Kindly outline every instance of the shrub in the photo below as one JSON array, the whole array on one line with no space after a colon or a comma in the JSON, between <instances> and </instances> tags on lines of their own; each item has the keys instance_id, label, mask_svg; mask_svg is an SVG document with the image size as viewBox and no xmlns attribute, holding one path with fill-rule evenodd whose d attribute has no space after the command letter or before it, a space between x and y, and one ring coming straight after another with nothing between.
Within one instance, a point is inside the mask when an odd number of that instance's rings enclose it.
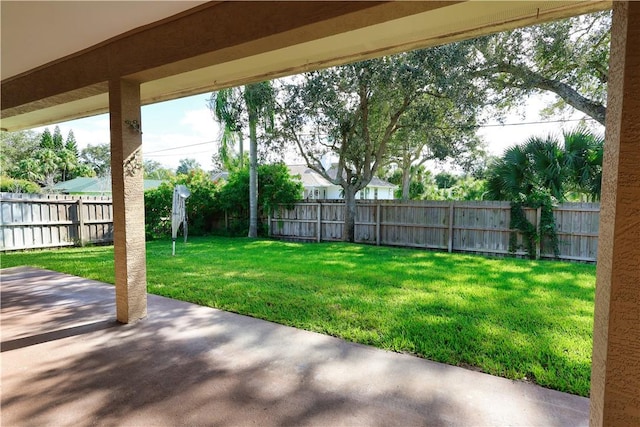
<instances>
[{"instance_id":1,"label":"shrub","mask_svg":"<svg viewBox=\"0 0 640 427\"><path fill-rule=\"evenodd\" d=\"M220 210L216 198L218 188L216 184L211 181L207 173L200 170L195 170L187 174L182 174L172 178L155 189L145 191L145 225L147 238L152 239L164 236L169 236L171 232L171 218L173 191L175 185L181 184L187 186L191 193L186 203L188 230L189 235L203 235L211 232L213 219Z\"/></svg>"},{"instance_id":2,"label":"shrub","mask_svg":"<svg viewBox=\"0 0 640 427\"><path fill-rule=\"evenodd\" d=\"M0 176L0 192L19 193L25 193L38 194L42 193L41 187L36 183L31 181L20 179L16 179L5 176Z\"/></svg>"},{"instance_id":3,"label":"shrub","mask_svg":"<svg viewBox=\"0 0 640 427\"><path fill-rule=\"evenodd\" d=\"M267 164L258 166L258 194L259 218L263 217L274 210L279 205L291 205L302 198L303 187L300 181L292 178L287 167L283 164ZM246 234L248 230L248 219L249 203L249 170L247 166L230 174L228 182L222 187L218 196L220 207L228 212L231 216L240 220L235 222L234 230L239 234ZM259 229L265 234L265 227L259 225Z\"/></svg>"}]
</instances>

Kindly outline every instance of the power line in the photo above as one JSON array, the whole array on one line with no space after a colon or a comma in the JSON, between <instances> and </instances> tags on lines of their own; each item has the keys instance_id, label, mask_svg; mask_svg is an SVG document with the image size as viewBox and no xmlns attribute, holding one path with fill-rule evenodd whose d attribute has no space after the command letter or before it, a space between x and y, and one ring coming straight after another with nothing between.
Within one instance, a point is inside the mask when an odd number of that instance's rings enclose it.
<instances>
[{"instance_id":1,"label":"power line","mask_svg":"<svg viewBox=\"0 0 640 427\"><path fill-rule=\"evenodd\" d=\"M565 119L542 121L520 122L515 123L489 124L473 126L477 128L500 127L515 126L530 125L541 124L562 123L583 121L595 121L595 119L587 117L588 118L574 119ZM172 156L174 154L159 155L155 153L178 150L191 147L215 143L219 142L215 140L203 142L179 146L147 152L145 152L145 156L159 157ZM457 127L444 128L447 129L453 130L457 129L462 129ZM189 154L197 154L206 153L209 151L201 151L203 152L191 153ZM299 134L302 135L312 135L310 134Z\"/></svg>"},{"instance_id":2,"label":"power line","mask_svg":"<svg viewBox=\"0 0 640 427\"><path fill-rule=\"evenodd\" d=\"M214 143L218 142L213 140L212 141L208 141L197 143L186 145L164 149L148 152L144 154L146 155L151 154L168 151L180 149L185 148L202 145Z\"/></svg>"},{"instance_id":3,"label":"power line","mask_svg":"<svg viewBox=\"0 0 640 427\"><path fill-rule=\"evenodd\" d=\"M177 155L173 154L154 154L144 153L145 158L146 157L174 157ZM189 152L188 155L202 154L209 153L213 154L214 153L210 150L206 150L206 151L193 152Z\"/></svg>"},{"instance_id":4,"label":"power line","mask_svg":"<svg viewBox=\"0 0 640 427\"><path fill-rule=\"evenodd\" d=\"M513 123L494 124L478 125L477 128L492 127L516 126L525 125L538 124L561 123L571 122L584 121L582 120L589 121L596 121L592 118L582 118L580 119L564 119L544 121L523 122Z\"/></svg>"}]
</instances>

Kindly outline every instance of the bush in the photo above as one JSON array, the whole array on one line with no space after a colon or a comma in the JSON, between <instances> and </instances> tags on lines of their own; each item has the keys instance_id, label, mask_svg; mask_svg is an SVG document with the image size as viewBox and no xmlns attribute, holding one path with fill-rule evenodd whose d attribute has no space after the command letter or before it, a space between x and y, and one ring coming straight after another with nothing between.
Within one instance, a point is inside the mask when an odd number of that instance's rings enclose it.
<instances>
[{"instance_id":1,"label":"bush","mask_svg":"<svg viewBox=\"0 0 640 427\"><path fill-rule=\"evenodd\" d=\"M302 199L303 186L300 181L292 178L287 167L283 164L268 164L258 166L258 194L259 218L263 217L274 210L279 205L290 205ZM248 230L249 192L249 170L247 166L230 174L228 182L221 189L218 196L220 207L225 210L233 217L237 219L234 230L238 234L246 234ZM259 224L259 230L264 234L266 233L265 224Z\"/></svg>"},{"instance_id":2,"label":"bush","mask_svg":"<svg viewBox=\"0 0 640 427\"><path fill-rule=\"evenodd\" d=\"M16 179L5 176L0 176L0 192L19 193L23 193L38 194L42 193L41 187L36 183L28 180Z\"/></svg>"},{"instance_id":3,"label":"bush","mask_svg":"<svg viewBox=\"0 0 640 427\"><path fill-rule=\"evenodd\" d=\"M186 203L188 230L189 235L203 235L211 232L214 217L220 212L216 197L219 190L216 184L212 182L207 174L200 170L195 170L187 174L182 174L172 178L168 182L161 184L158 188L145 191L145 225L147 238L151 239L171 235L171 218L173 191L175 185L181 184L187 186L191 193Z\"/></svg>"}]
</instances>

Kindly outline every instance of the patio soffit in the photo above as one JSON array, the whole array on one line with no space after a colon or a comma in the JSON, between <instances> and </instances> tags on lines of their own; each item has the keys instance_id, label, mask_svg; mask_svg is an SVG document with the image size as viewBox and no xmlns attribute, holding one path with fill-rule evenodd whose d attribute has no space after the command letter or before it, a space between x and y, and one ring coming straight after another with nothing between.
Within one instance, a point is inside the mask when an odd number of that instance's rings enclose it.
<instances>
[{"instance_id":1,"label":"patio soffit","mask_svg":"<svg viewBox=\"0 0 640 427\"><path fill-rule=\"evenodd\" d=\"M9 130L18 130L108 112L108 81L122 77L140 82L143 105L224 88L407 50L431 46L513 28L610 8L611 1L559 1L369 2L271 2L267 1L249 2L5 2L1 3L2 37L1 128Z\"/></svg>"}]
</instances>

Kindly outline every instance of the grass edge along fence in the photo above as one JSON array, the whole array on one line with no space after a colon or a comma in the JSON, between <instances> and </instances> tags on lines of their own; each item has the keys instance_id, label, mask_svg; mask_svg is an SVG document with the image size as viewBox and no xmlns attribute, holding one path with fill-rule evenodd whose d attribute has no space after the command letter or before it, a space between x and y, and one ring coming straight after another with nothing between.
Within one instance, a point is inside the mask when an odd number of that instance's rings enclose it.
<instances>
[{"instance_id":1,"label":"grass edge along fence","mask_svg":"<svg viewBox=\"0 0 640 427\"><path fill-rule=\"evenodd\" d=\"M89 196L49 195L0 193L0 250L5 251L48 248L70 246L82 246L86 244L94 244L109 243L113 241L113 217L112 198L103 196Z\"/></svg>"},{"instance_id":2,"label":"grass edge along fence","mask_svg":"<svg viewBox=\"0 0 640 427\"><path fill-rule=\"evenodd\" d=\"M509 202L493 201L377 201L358 201L356 213L355 242L376 245L409 247L467 253L503 256L511 254L524 257L528 254L524 251L523 236L519 231L510 228L511 206ZM341 240L344 223L344 202L340 201L297 202L291 210L281 206L268 220L270 237L286 240L316 242ZM557 259L586 262L596 262L600 203L562 203L553 209L560 252ZM555 258L551 242L537 239L535 258ZM540 209L527 208L524 213L530 222L540 228ZM512 251L514 241L517 249Z\"/></svg>"}]
</instances>

